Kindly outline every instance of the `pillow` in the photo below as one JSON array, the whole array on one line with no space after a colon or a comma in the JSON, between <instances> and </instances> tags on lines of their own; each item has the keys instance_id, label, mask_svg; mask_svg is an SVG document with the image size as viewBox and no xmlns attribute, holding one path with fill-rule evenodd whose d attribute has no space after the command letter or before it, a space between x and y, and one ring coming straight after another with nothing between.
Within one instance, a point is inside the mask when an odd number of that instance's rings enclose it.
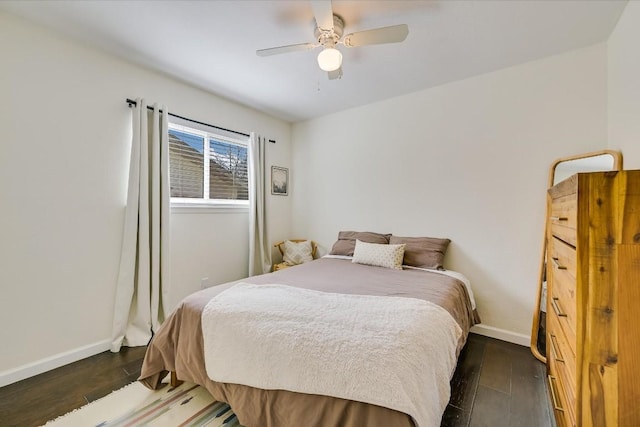
<instances>
[{"instance_id":1,"label":"pillow","mask_svg":"<svg viewBox=\"0 0 640 427\"><path fill-rule=\"evenodd\" d=\"M358 240L356 240L352 262L356 263L395 269L402 270L402 264L405 248L405 244L383 244L369 243Z\"/></svg>"},{"instance_id":2,"label":"pillow","mask_svg":"<svg viewBox=\"0 0 640 427\"><path fill-rule=\"evenodd\" d=\"M410 266L431 269L443 270L443 261L450 239L425 237L406 237L390 236L390 244L406 244L403 264Z\"/></svg>"},{"instance_id":3,"label":"pillow","mask_svg":"<svg viewBox=\"0 0 640 427\"><path fill-rule=\"evenodd\" d=\"M370 232L341 231L338 236L338 240L334 243L330 255L334 255L353 256L356 243L356 239L360 240L363 242L383 244L388 244L391 234L382 234Z\"/></svg>"},{"instance_id":4,"label":"pillow","mask_svg":"<svg viewBox=\"0 0 640 427\"><path fill-rule=\"evenodd\" d=\"M283 260L286 264L291 266L300 264L311 261L313 260L312 251L312 246L310 241L294 242L287 240L284 243L284 249Z\"/></svg>"}]
</instances>

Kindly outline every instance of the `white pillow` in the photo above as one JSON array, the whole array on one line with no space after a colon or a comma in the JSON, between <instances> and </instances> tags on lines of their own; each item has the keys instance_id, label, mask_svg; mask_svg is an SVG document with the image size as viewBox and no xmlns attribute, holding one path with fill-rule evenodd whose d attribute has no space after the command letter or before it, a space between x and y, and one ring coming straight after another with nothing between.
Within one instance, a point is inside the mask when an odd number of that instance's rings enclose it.
<instances>
[{"instance_id":1,"label":"white pillow","mask_svg":"<svg viewBox=\"0 0 640 427\"><path fill-rule=\"evenodd\" d=\"M356 241L352 262L361 264L384 267L388 268L401 270L406 244L383 244L369 243L358 240Z\"/></svg>"},{"instance_id":2,"label":"white pillow","mask_svg":"<svg viewBox=\"0 0 640 427\"><path fill-rule=\"evenodd\" d=\"M291 266L300 264L311 261L313 260L312 253L312 246L310 241L298 242L294 242L286 240L284 244L284 251L283 260L286 264Z\"/></svg>"}]
</instances>

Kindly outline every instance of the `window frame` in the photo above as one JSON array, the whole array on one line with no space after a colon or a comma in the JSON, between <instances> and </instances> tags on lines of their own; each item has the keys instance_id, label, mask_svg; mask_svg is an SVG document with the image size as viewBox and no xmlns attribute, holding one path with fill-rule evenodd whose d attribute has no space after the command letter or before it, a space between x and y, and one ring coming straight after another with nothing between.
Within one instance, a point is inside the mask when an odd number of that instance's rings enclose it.
<instances>
[{"instance_id":1,"label":"window frame","mask_svg":"<svg viewBox=\"0 0 640 427\"><path fill-rule=\"evenodd\" d=\"M202 180L203 180L203 198L188 198L174 197L170 196L170 205L172 213L208 213L213 211L230 213L240 212L249 210L249 200L217 199L212 199L204 198L209 196L210 151L211 151L210 140L214 140L239 146L247 149L247 162L248 164L249 136L245 140L236 138L211 131L201 129L172 121L169 121L167 129L190 134L195 135L204 139L203 156L204 163ZM250 182L247 189L250 193ZM172 167L169 162L169 169Z\"/></svg>"}]
</instances>

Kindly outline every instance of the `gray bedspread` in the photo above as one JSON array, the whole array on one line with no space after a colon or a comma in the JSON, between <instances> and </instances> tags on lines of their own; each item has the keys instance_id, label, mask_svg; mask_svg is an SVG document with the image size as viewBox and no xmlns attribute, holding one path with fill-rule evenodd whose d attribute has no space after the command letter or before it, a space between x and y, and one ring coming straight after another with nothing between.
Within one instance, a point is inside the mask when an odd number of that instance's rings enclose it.
<instances>
[{"instance_id":1,"label":"gray bedspread","mask_svg":"<svg viewBox=\"0 0 640 427\"><path fill-rule=\"evenodd\" d=\"M215 399L229 403L244 427L343 426L348 427L367 426L413 426L411 419L408 415L389 409L364 403L325 396L296 393L284 390L264 390L241 385L212 382L207 376L204 361L201 315L202 311L210 299L237 282L233 282L203 290L187 297L165 322L149 344L139 380L149 388L156 389L169 371L174 371L179 379L203 385ZM464 284L458 280L438 273L419 270L397 270L354 264L347 260L324 258L308 263L272 273L241 280L252 284L280 284L327 292L366 295L411 297L430 301L446 309L461 327L463 333L458 346L458 352L464 346L470 327L479 322L479 318L473 309Z\"/></svg>"}]
</instances>

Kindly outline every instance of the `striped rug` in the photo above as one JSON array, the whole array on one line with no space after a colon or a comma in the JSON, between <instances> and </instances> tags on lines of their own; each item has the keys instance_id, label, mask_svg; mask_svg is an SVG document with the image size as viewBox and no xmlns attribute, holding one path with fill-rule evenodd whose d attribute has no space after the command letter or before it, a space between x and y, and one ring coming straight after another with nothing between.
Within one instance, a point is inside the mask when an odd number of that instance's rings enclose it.
<instances>
[{"instance_id":1,"label":"striped rug","mask_svg":"<svg viewBox=\"0 0 640 427\"><path fill-rule=\"evenodd\" d=\"M159 390L153 391L149 390L140 383L135 382L79 409L47 423L46 427L86 427L90 426L103 427L151 426L156 427L198 427L202 426L215 427L241 427L235 415L229 406L225 403L214 401L206 389L197 385L185 383L176 388L172 388L168 385Z\"/></svg>"}]
</instances>

